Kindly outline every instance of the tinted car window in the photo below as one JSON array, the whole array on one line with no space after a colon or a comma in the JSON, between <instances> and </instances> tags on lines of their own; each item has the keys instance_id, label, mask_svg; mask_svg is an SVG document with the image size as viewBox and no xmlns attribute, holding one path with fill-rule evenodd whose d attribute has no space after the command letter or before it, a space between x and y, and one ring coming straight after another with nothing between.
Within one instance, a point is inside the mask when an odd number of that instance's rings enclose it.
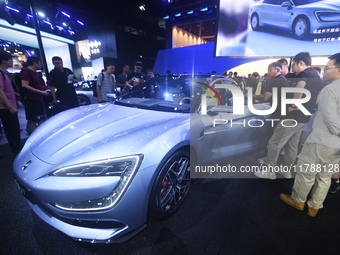
<instances>
[{"instance_id":1,"label":"tinted car window","mask_svg":"<svg viewBox=\"0 0 340 255\"><path fill-rule=\"evenodd\" d=\"M294 4L298 6L299 5L303 5L316 2L320 2L322 0L293 0Z\"/></svg>"},{"instance_id":2,"label":"tinted car window","mask_svg":"<svg viewBox=\"0 0 340 255\"><path fill-rule=\"evenodd\" d=\"M264 0L263 3L268 4L276 4L277 0Z\"/></svg>"}]
</instances>

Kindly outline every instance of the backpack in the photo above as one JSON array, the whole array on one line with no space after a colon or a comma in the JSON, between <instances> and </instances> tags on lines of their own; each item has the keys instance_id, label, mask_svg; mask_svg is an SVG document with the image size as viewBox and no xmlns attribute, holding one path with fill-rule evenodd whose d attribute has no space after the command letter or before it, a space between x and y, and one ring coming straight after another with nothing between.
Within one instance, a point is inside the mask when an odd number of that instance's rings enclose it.
<instances>
[{"instance_id":1,"label":"backpack","mask_svg":"<svg viewBox=\"0 0 340 255\"><path fill-rule=\"evenodd\" d=\"M12 86L15 92L20 94L20 100L22 103L25 99L27 95L27 89L22 87L21 78L20 79L21 72L17 73L14 73L10 74L10 78Z\"/></svg>"},{"instance_id":2,"label":"backpack","mask_svg":"<svg viewBox=\"0 0 340 255\"><path fill-rule=\"evenodd\" d=\"M96 87L97 89L97 83L100 76L101 78L101 82L103 82L104 78L104 72L101 72L98 76L96 81L93 85L92 88L93 92L93 96L96 97L98 97L97 91ZM110 75L113 81L114 81L113 77L114 76Z\"/></svg>"}]
</instances>

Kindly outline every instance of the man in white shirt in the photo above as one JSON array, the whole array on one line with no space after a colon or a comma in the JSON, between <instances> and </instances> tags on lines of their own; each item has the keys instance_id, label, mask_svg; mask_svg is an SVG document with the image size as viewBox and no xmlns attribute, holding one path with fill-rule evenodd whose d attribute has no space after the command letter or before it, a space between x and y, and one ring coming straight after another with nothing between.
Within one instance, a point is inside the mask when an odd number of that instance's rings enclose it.
<instances>
[{"instance_id":1,"label":"man in white shirt","mask_svg":"<svg viewBox=\"0 0 340 255\"><path fill-rule=\"evenodd\" d=\"M313 125L313 129L299 155L299 160L296 166L297 173L293 187L291 196L284 194L279 194L282 201L298 210L303 211L307 197L312 188L311 197L307 202L308 208L307 214L312 217L316 216L319 209L323 207L323 203L327 195L331 182L331 176L335 173L339 171L340 145L340 52L329 57L329 60L324 69L324 79L331 83L321 90L317 113Z\"/></svg>"}]
</instances>

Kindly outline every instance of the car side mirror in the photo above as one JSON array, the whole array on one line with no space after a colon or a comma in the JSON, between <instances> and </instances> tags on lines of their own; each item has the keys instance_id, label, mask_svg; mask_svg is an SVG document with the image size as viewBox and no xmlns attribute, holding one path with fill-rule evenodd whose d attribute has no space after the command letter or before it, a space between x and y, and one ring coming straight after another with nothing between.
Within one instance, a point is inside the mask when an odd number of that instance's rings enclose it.
<instances>
[{"instance_id":1,"label":"car side mirror","mask_svg":"<svg viewBox=\"0 0 340 255\"><path fill-rule=\"evenodd\" d=\"M290 1L286 1L282 3L281 6L282 7L287 7L289 10L292 9L293 5L292 4Z\"/></svg>"},{"instance_id":2,"label":"car side mirror","mask_svg":"<svg viewBox=\"0 0 340 255\"><path fill-rule=\"evenodd\" d=\"M207 113L207 115L212 116L217 116L219 113L220 112L208 110Z\"/></svg>"}]
</instances>

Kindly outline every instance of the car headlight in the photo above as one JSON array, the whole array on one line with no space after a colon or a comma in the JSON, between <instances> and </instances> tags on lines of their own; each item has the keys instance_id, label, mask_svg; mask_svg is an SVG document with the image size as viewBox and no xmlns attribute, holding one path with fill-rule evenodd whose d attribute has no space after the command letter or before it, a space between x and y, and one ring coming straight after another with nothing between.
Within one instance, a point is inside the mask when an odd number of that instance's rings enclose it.
<instances>
[{"instance_id":1,"label":"car headlight","mask_svg":"<svg viewBox=\"0 0 340 255\"><path fill-rule=\"evenodd\" d=\"M320 22L328 23L331 22L339 22L340 20L340 12L332 11L316 11L315 14Z\"/></svg>"},{"instance_id":2,"label":"car headlight","mask_svg":"<svg viewBox=\"0 0 340 255\"><path fill-rule=\"evenodd\" d=\"M63 167L51 173L52 176L73 177L81 177L112 176L120 176L119 183L111 193L105 197L97 199L84 201L64 203L56 203L55 206L61 209L71 211L90 211L107 209L114 206L122 196L132 180L140 165L143 158L142 154L134 155L123 157L104 160L90 162L64 167Z\"/></svg>"}]
</instances>

